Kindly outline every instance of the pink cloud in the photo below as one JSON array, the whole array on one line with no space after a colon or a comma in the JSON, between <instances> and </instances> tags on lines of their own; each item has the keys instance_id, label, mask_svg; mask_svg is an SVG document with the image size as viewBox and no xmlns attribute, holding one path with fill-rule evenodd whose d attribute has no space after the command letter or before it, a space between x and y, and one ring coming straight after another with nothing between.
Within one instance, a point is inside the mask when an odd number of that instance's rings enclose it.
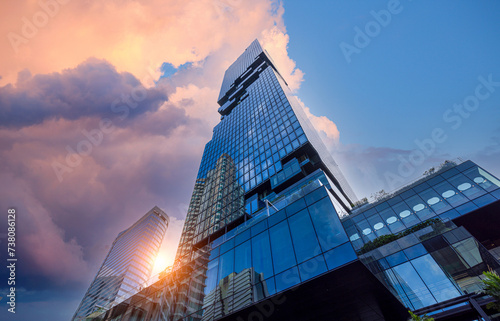
<instances>
[{"instance_id":1,"label":"pink cloud","mask_svg":"<svg viewBox=\"0 0 500 321\"><path fill-rule=\"evenodd\" d=\"M5 54L0 64L0 111L3 123L0 127L0 178L9 184L0 187L0 203L18 207L22 210L25 229L20 236L27 241L21 246L30 264L30 273L61 282L79 281L88 285L118 232L128 227L156 204L176 221L166 236L163 249L173 255L178 243L179 231L191 193L204 146L211 137L213 127L219 120L216 102L224 71L249 44L257 37L273 57L281 73L294 90L300 86L303 75L286 53L288 38L283 21L283 8L276 2L264 0L248 1L236 0L158 1L123 1L112 2L91 1L84 3L72 1L59 7L59 11L25 43L20 44L16 53L7 37L0 41L0 48ZM68 146L77 151L78 144L88 139L82 132L97 129L102 118L111 118L115 129L104 134L100 143L92 146L92 150L58 179L52 165L56 162L67 166ZM0 24L0 33L14 32L22 35L22 17L30 19L41 9L36 1L1 2L1 10L11 13ZM146 85L149 97L122 122L110 108L114 100L130 92L140 84ZM153 81L160 75L158 69L164 61L177 66L192 61L192 66L154 85ZM56 259L56 254L65 255L64 259Z\"/></svg>"}]
</instances>

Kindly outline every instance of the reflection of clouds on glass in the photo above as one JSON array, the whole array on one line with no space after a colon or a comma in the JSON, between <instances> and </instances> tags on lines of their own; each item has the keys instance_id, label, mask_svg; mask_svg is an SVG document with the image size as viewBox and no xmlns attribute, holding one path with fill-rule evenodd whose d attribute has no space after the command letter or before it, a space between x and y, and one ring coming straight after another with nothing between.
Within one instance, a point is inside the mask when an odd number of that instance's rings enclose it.
<instances>
[{"instance_id":1,"label":"reflection of clouds on glass","mask_svg":"<svg viewBox=\"0 0 500 321\"><path fill-rule=\"evenodd\" d=\"M426 202L430 205L433 205L439 202L441 200L437 197L433 197L431 198Z\"/></svg>"},{"instance_id":2,"label":"reflection of clouds on glass","mask_svg":"<svg viewBox=\"0 0 500 321\"><path fill-rule=\"evenodd\" d=\"M401 218L409 217L408 216L412 213L408 210L405 210L403 211L399 214Z\"/></svg>"},{"instance_id":3,"label":"reflection of clouds on glass","mask_svg":"<svg viewBox=\"0 0 500 321\"><path fill-rule=\"evenodd\" d=\"M446 192L442 193L442 195L444 198L448 198L454 196L456 194L455 191L451 190L447 190L449 191L444 191Z\"/></svg>"},{"instance_id":4,"label":"reflection of clouds on glass","mask_svg":"<svg viewBox=\"0 0 500 321\"><path fill-rule=\"evenodd\" d=\"M460 191L464 191L469 189L470 187L471 189L471 184L469 183L463 183L459 185L458 188Z\"/></svg>"},{"instance_id":5,"label":"reflection of clouds on glass","mask_svg":"<svg viewBox=\"0 0 500 321\"><path fill-rule=\"evenodd\" d=\"M394 216L389 217L386 221L388 224L391 224L396 222L397 220L398 219Z\"/></svg>"}]
</instances>

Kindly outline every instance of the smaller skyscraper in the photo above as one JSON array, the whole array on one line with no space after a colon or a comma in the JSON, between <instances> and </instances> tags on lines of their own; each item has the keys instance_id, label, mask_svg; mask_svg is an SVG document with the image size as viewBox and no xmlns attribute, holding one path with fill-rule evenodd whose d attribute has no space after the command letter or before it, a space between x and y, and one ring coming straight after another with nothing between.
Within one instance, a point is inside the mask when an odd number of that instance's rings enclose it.
<instances>
[{"instance_id":1,"label":"smaller skyscraper","mask_svg":"<svg viewBox=\"0 0 500 321\"><path fill-rule=\"evenodd\" d=\"M138 292L143 284L149 279L169 221L168 215L156 206L129 228L119 233L103 263L81 302L72 320L76 321L83 320L94 312L108 309L115 304L120 302Z\"/></svg>"}]
</instances>

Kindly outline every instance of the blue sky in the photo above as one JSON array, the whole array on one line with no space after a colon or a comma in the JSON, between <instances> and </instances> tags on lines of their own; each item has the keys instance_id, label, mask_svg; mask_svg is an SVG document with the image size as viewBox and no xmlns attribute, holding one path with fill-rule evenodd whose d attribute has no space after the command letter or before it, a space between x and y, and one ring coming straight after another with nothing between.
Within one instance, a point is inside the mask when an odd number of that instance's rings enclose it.
<instances>
[{"instance_id":1,"label":"blue sky","mask_svg":"<svg viewBox=\"0 0 500 321\"><path fill-rule=\"evenodd\" d=\"M444 113L456 104L462 104L465 98L473 94L481 76L500 82L500 45L497 41L500 29L499 11L500 3L493 1L441 1L437 2L421 1L400 1L386 26L380 26L380 30L360 52L349 55L351 62L347 62L340 46L343 42L354 46L355 27L364 31L375 19L371 12L389 11L387 7L399 2L389 1L317 1L313 2L285 1L285 22L290 39L289 54L306 76L297 94L314 114L326 116L336 124L340 132L340 140L342 144L368 147L412 150L416 148L415 139L422 140L430 138L433 128L443 128L448 139L436 145L435 161L444 158L472 158L496 174L500 175L500 163L482 154L500 145L500 87L496 86L493 93L486 99L481 101L478 108L455 129L450 127L456 122L446 122L443 118ZM359 187L360 182L354 182L355 187L360 195L371 193ZM422 174L432 162L425 162L417 171ZM344 164L339 160L342 166L356 166L356 164Z\"/></svg>"}]
</instances>

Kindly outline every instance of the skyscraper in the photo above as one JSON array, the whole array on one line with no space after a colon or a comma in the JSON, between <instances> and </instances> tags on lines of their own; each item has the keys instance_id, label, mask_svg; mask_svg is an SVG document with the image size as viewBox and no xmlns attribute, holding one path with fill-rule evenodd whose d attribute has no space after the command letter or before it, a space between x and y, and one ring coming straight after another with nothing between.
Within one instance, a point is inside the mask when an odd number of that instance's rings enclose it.
<instances>
[{"instance_id":1,"label":"skyscraper","mask_svg":"<svg viewBox=\"0 0 500 321\"><path fill-rule=\"evenodd\" d=\"M500 233L500 181L482 168L470 161L459 163L447 162L431 174L373 203L355 206L356 197L283 79L269 56L255 40L226 71L218 101L221 121L214 129L212 138L206 145L189 207L174 266L162 279L143 292L99 316L96 320L212 321L217 320L328 320L395 321L408 319L408 309L420 314L428 313L443 321L460 315L460 320L488 320L485 310L490 297L472 294L480 288L482 272L489 269L499 271Z\"/></svg>"},{"instance_id":2,"label":"skyscraper","mask_svg":"<svg viewBox=\"0 0 500 321\"><path fill-rule=\"evenodd\" d=\"M162 210L155 206L129 228L119 233L97 274L86 293L73 317L73 320L85 320L87 316L97 311L105 311L115 304L120 302L138 292L150 277L163 237L168 226L169 218Z\"/></svg>"},{"instance_id":3,"label":"skyscraper","mask_svg":"<svg viewBox=\"0 0 500 321\"><path fill-rule=\"evenodd\" d=\"M225 233L249 218L263 206L263 202L293 183L320 168L332 183L332 194L340 206L347 210L356 199L355 195L295 98L269 56L256 39L235 62L229 67L224 76L218 100L221 121L214 129L212 140L206 144L191 204L195 200L200 202L190 209L184 226L197 227L184 230L177 256L181 260L184 256L183 249L192 245L205 243Z\"/></svg>"}]
</instances>

